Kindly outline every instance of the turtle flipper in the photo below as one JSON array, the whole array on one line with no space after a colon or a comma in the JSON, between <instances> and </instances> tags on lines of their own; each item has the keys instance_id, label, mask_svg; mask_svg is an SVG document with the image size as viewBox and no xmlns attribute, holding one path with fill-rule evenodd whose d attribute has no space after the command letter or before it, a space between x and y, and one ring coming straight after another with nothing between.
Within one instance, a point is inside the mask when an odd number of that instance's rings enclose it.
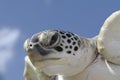
<instances>
[{"instance_id":1,"label":"turtle flipper","mask_svg":"<svg viewBox=\"0 0 120 80\"><path fill-rule=\"evenodd\" d=\"M106 19L102 27L98 36L97 45L99 53L102 54L103 57L109 61L115 64L120 64L120 10L115 12L111 15L111 16Z\"/></svg>"}]
</instances>

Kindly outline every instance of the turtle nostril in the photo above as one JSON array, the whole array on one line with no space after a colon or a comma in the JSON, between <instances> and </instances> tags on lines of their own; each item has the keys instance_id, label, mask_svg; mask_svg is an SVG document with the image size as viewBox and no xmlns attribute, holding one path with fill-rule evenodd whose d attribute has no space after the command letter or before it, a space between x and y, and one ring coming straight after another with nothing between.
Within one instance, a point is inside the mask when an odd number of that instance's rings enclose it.
<instances>
[{"instance_id":1,"label":"turtle nostril","mask_svg":"<svg viewBox=\"0 0 120 80\"><path fill-rule=\"evenodd\" d=\"M30 44L30 47L32 47L32 44Z\"/></svg>"},{"instance_id":2,"label":"turtle nostril","mask_svg":"<svg viewBox=\"0 0 120 80\"><path fill-rule=\"evenodd\" d=\"M33 44L29 44L29 48L33 48Z\"/></svg>"}]
</instances>

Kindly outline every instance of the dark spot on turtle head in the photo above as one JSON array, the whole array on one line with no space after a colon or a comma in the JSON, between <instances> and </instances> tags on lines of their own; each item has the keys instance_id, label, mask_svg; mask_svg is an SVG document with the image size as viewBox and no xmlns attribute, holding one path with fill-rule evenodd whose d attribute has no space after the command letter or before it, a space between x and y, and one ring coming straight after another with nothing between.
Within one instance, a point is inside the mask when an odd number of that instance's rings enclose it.
<instances>
[{"instance_id":1,"label":"dark spot on turtle head","mask_svg":"<svg viewBox=\"0 0 120 80\"><path fill-rule=\"evenodd\" d=\"M72 54L75 56L75 53Z\"/></svg>"},{"instance_id":2,"label":"dark spot on turtle head","mask_svg":"<svg viewBox=\"0 0 120 80\"><path fill-rule=\"evenodd\" d=\"M71 40L69 39L66 41L69 43L71 43Z\"/></svg>"},{"instance_id":3,"label":"dark spot on turtle head","mask_svg":"<svg viewBox=\"0 0 120 80\"><path fill-rule=\"evenodd\" d=\"M69 46L65 46L66 50L68 47Z\"/></svg>"},{"instance_id":4,"label":"dark spot on turtle head","mask_svg":"<svg viewBox=\"0 0 120 80\"><path fill-rule=\"evenodd\" d=\"M71 40L74 40L72 37Z\"/></svg>"},{"instance_id":5,"label":"dark spot on turtle head","mask_svg":"<svg viewBox=\"0 0 120 80\"><path fill-rule=\"evenodd\" d=\"M78 49L78 47L76 45L74 48L74 51L77 51Z\"/></svg>"},{"instance_id":6,"label":"dark spot on turtle head","mask_svg":"<svg viewBox=\"0 0 120 80\"><path fill-rule=\"evenodd\" d=\"M65 32L64 31L60 31L60 34L65 34Z\"/></svg>"},{"instance_id":7,"label":"dark spot on turtle head","mask_svg":"<svg viewBox=\"0 0 120 80\"><path fill-rule=\"evenodd\" d=\"M63 46L62 42L60 45L61 46Z\"/></svg>"},{"instance_id":8,"label":"dark spot on turtle head","mask_svg":"<svg viewBox=\"0 0 120 80\"><path fill-rule=\"evenodd\" d=\"M72 49L72 46L70 44L69 48Z\"/></svg>"},{"instance_id":9,"label":"dark spot on turtle head","mask_svg":"<svg viewBox=\"0 0 120 80\"><path fill-rule=\"evenodd\" d=\"M62 34L62 38L66 39L65 38L67 37L63 35Z\"/></svg>"},{"instance_id":10,"label":"dark spot on turtle head","mask_svg":"<svg viewBox=\"0 0 120 80\"><path fill-rule=\"evenodd\" d=\"M74 37L75 40L78 40L76 39L78 38Z\"/></svg>"},{"instance_id":11,"label":"dark spot on turtle head","mask_svg":"<svg viewBox=\"0 0 120 80\"><path fill-rule=\"evenodd\" d=\"M56 50L60 52L64 51L63 50L63 48L59 46L58 46L54 48L56 49L54 50Z\"/></svg>"},{"instance_id":12,"label":"dark spot on turtle head","mask_svg":"<svg viewBox=\"0 0 120 80\"><path fill-rule=\"evenodd\" d=\"M76 36L73 38L76 40L78 40L78 37Z\"/></svg>"},{"instance_id":13,"label":"dark spot on turtle head","mask_svg":"<svg viewBox=\"0 0 120 80\"><path fill-rule=\"evenodd\" d=\"M68 54L71 54L71 51L67 51Z\"/></svg>"},{"instance_id":14,"label":"dark spot on turtle head","mask_svg":"<svg viewBox=\"0 0 120 80\"><path fill-rule=\"evenodd\" d=\"M74 45L77 43L75 42L71 43Z\"/></svg>"},{"instance_id":15,"label":"dark spot on turtle head","mask_svg":"<svg viewBox=\"0 0 120 80\"><path fill-rule=\"evenodd\" d=\"M70 34L73 36L75 35L71 32L67 32Z\"/></svg>"},{"instance_id":16,"label":"dark spot on turtle head","mask_svg":"<svg viewBox=\"0 0 120 80\"><path fill-rule=\"evenodd\" d=\"M72 37L70 36L72 35L67 33L66 36L68 37Z\"/></svg>"}]
</instances>

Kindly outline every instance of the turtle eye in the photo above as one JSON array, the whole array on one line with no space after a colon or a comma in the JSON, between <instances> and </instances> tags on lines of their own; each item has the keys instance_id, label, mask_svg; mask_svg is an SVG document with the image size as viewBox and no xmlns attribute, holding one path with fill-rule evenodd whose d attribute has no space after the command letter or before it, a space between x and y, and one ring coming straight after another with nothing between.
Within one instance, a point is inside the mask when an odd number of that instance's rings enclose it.
<instances>
[{"instance_id":1,"label":"turtle eye","mask_svg":"<svg viewBox=\"0 0 120 80\"><path fill-rule=\"evenodd\" d=\"M39 40L39 41L42 47L48 48L52 48L56 46L59 42L59 35L57 31L53 30L50 30L48 31L43 32L38 36Z\"/></svg>"},{"instance_id":2,"label":"turtle eye","mask_svg":"<svg viewBox=\"0 0 120 80\"><path fill-rule=\"evenodd\" d=\"M50 42L50 46L55 45L58 40L58 35L59 37L58 33L55 33L52 37Z\"/></svg>"}]
</instances>

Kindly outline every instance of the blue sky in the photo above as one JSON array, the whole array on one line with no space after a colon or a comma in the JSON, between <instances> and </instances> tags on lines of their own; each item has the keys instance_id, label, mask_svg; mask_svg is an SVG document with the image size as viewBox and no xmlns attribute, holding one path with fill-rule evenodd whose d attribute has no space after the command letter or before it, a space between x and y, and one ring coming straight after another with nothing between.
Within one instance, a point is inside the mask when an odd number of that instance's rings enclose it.
<instances>
[{"instance_id":1,"label":"blue sky","mask_svg":"<svg viewBox=\"0 0 120 80\"><path fill-rule=\"evenodd\" d=\"M0 49L0 56L2 56L2 58L0 62L0 73L3 77L3 80L24 80L23 76L24 62L24 58L26 54L24 50L23 49L23 44L25 40L33 34L46 29L58 29L68 31L87 37L93 37L97 35L104 21L109 15L115 11L120 10L120 1L118 0L0 0L0 42L1 40ZM2 63L5 62L4 64Z\"/></svg>"}]
</instances>

